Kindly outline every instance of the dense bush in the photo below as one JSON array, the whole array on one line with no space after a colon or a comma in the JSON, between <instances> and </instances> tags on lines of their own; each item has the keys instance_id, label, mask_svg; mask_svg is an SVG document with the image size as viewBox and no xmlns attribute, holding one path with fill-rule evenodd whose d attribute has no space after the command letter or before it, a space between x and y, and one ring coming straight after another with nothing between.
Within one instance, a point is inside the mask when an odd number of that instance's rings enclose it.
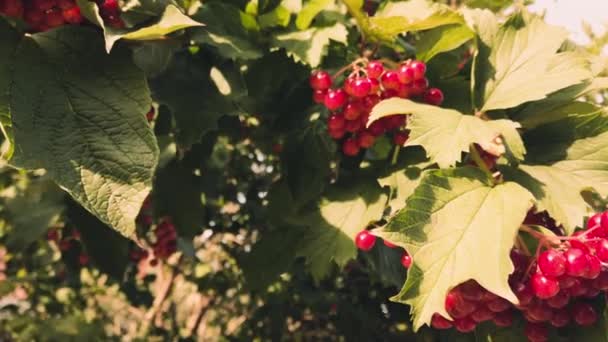
<instances>
[{"instance_id":1,"label":"dense bush","mask_svg":"<svg viewBox=\"0 0 608 342\"><path fill-rule=\"evenodd\" d=\"M255 0L156 1L116 0L0 0L0 123L4 134L0 170L0 337L1 341L186 340L504 341L608 341L604 299L608 286L608 163L608 117L603 106L608 83L605 60L597 55L606 37L594 37L592 46L579 46L568 40L568 32L527 11L525 2L471 1Z\"/></svg>"}]
</instances>

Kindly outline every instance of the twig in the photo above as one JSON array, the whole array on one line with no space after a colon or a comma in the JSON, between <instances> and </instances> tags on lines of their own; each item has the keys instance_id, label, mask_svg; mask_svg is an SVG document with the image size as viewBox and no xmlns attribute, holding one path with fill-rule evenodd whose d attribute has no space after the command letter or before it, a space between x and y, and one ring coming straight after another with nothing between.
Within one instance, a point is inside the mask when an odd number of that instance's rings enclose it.
<instances>
[{"instance_id":1,"label":"twig","mask_svg":"<svg viewBox=\"0 0 608 342\"><path fill-rule=\"evenodd\" d=\"M178 267L182 258L181 256L177 263L172 269L168 279L164 282L164 286L156 296L152 306L146 313L145 315L139 331L140 336L145 337L148 333L150 327L154 319L159 313L165 301L168 297L178 273ZM163 275L162 271L158 274ZM162 281L162 277L160 280Z\"/></svg>"}]
</instances>

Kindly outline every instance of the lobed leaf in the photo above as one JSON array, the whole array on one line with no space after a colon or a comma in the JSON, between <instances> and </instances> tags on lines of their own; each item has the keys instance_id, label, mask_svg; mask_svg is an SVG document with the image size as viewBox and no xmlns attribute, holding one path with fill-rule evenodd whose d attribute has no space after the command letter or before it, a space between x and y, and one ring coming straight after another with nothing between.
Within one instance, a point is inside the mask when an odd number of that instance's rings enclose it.
<instances>
[{"instance_id":1,"label":"lobed leaf","mask_svg":"<svg viewBox=\"0 0 608 342\"><path fill-rule=\"evenodd\" d=\"M514 25L504 24L494 33L492 29L483 33L482 39L489 50L488 62L485 62L483 56L476 65L476 72L482 75L479 80L483 101L482 111L511 108L526 102L543 99L549 94L559 90L582 82L592 77L589 61L575 52L556 52L567 38L567 31L561 28L549 25L538 18L534 18L526 26L519 28Z\"/></svg>"},{"instance_id":2,"label":"lobed leaf","mask_svg":"<svg viewBox=\"0 0 608 342\"><path fill-rule=\"evenodd\" d=\"M407 201L407 206L394 216L385 227L375 230L375 234L405 248L413 256L413 264L402 290L392 300L408 304L412 307L414 330L429 323L434 312L449 317L444 307L445 296L451 288L470 279L474 279L488 290L516 304L517 299L508 285L508 275L514 271L509 255L519 228L532 204L533 196L526 189L514 182L507 182L494 186L481 170L469 167L429 172Z\"/></svg>"},{"instance_id":3,"label":"lobed leaf","mask_svg":"<svg viewBox=\"0 0 608 342\"><path fill-rule=\"evenodd\" d=\"M11 163L18 167L30 169L45 168L52 179L89 211L127 237L132 237L135 230L135 220L144 199L150 191L152 177L158 158L157 143L144 115L151 108L151 101L144 74L133 65L128 50L118 49L108 56L103 49L103 42L97 32L88 28L72 26L26 37L2 48L14 52L4 56L0 65L10 65L4 96L1 100L4 120L10 119L10 124L4 127L12 127L14 152Z\"/></svg>"},{"instance_id":4,"label":"lobed leaf","mask_svg":"<svg viewBox=\"0 0 608 342\"><path fill-rule=\"evenodd\" d=\"M504 120L485 121L474 116L464 115L455 110L417 103L406 99L389 99L381 102L373 108L368 124L385 116L400 114L412 114L407 126L410 131L410 137L404 146L411 146L420 145L425 149L432 162L436 162L439 166L443 168L455 165L461 158L462 152L468 151L471 144L476 143L485 146L491 144L494 139L501 134L506 140L506 144L513 152L515 156L522 158L525 150L517 129L520 125L510 120Z\"/></svg>"}]
</instances>

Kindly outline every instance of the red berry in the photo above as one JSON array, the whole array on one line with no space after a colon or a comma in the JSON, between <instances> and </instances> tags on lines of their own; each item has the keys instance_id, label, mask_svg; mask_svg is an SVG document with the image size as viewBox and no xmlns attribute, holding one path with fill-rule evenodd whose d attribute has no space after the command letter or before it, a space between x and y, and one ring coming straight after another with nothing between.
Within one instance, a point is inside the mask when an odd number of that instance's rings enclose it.
<instances>
[{"instance_id":1,"label":"red berry","mask_svg":"<svg viewBox=\"0 0 608 342\"><path fill-rule=\"evenodd\" d=\"M19 18L23 17L24 12L24 8L23 4L21 0L7 0L4 3L4 7L0 1L0 14L3 14L9 17L18 18Z\"/></svg>"},{"instance_id":2,"label":"red berry","mask_svg":"<svg viewBox=\"0 0 608 342\"><path fill-rule=\"evenodd\" d=\"M118 13L119 9L119 5L117 0L105 0L101 6L101 11L104 12L108 14L114 14Z\"/></svg>"},{"instance_id":3,"label":"red berry","mask_svg":"<svg viewBox=\"0 0 608 342\"><path fill-rule=\"evenodd\" d=\"M345 130L349 132L353 133L357 132L363 128L363 122L360 120L347 120L345 123Z\"/></svg>"},{"instance_id":4,"label":"red berry","mask_svg":"<svg viewBox=\"0 0 608 342\"><path fill-rule=\"evenodd\" d=\"M336 110L340 108L346 104L347 99L347 95L345 91L341 89L337 89L335 90L328 90L326 95L324 101L325 106L330 110Z\"/></svg>"},{"instance_id":5,"label":"red berry","mask_svg":"<svg viewBox=\"0 0 608 342\"><path fill-rule=\"evenodd\" d=\"M364 131L359 134L358 139L359 146L362 148L368 148L372 146L373 146L375 139L374 135L367 131Z\"/></svg>"},{"instance_id":6,"label":"red berry","mask_svg":"<svg viewBox=\"0 0 608 342\"><path fill-rule=\"evenodd\" d=\"M480 286L477 282L473 280L468 280L470 281L465 282L458 286L458 289L462 297L467 300L476 302L482 300L485 292L486 292L484 288Z\"/></svg>"},{"instance_id":7,"label":"red berry","mask_svg":"<svg viewBox=\"0 0 608 342\"><path fill-rule=\"evenodd\" d=\"M499 327L508 327L512 325L513 321L513 312L510 310L506 311L505 311L497 313L496 314L493 320L495 324Z\"/></svg>"},{"instance_id":8,"label":"red berry","mask_svg":"<svg viewBox=\"0 0 608 342\"><path fill-rule=\"evenodd\" d=\"M381 82L384 88L384 89L391 90L398 90L400 86L399 77L397 73L397 72L390 70L384 73L381 78Z\"/></svg>"},{"instance_id":9,"label":"red berry","mask_svg":"<svg viewBox=\"0 0 608 342\"><path fill-rule=\"evenodd\" d=\"M399 92L398 89L386 89L388 90L384 90L381 94L381 99L387 99L397 97L399 96ZM401 87L401 85L398 86Z\"/></svg>"},{"instance_id":10,"label":"red berry","mask_svg":"<svg viewBox=\"0 0 608 342\"><path fill-rule=\"evenodd\" d=\"M571 313L573 318L576 323L582 326L588 326L594 324L597 320L598 316L594 308L588 303L578 302L573 305L571 309Z\"/></svg>"},{"instance_id":11,"label":"red berry","mask_svg":"<svg viewBox=\"0 0 608 342\"><path fill-rule=\"evenodd\" d=\"M374 95L378 93L380 90L381 85L379 80L375 78L369 78L369 80L371 87L370 91L370 95Z\"/></svg>"},{"instance_id":12,"label":"red berry","mask_svg":"<svg viewBox=\"0 0 608 342\"><path fill-rule=\"evenodd\" d=\"M408 268L411 266L412 262L413 261L411 256L405 251L404 252L401 257L401 263L404 268Z\"/></svg>"},{"instance_id":13,"label":"red berry","mask_svg":"<svg viewBox=\"0 0 608 342\"><path fill-rule=\"evenodd\" d=\"M543 274L549 277L558 277L564 274L566 270L566 259L562 253L554 249L550 249L540 254L538 258L538 265L540 269Z\"/></svg>"},{"instance_id":14,"label":"red berry","mask_svg":"<svg viewBox=\"0 0 608 342\"><path fill-rule=\"evenodd\" d=\"M384 123L384 127L388 130L398 129L405 125L406 121L406 117L403 115L391 115L385 117L381 119Z\"/></svg>"},{"instance_id":15,"label":"red berry","mask_svg":"<svg viewBox=\"0 0 608 342\"><path fill-rule=\"evenodd\" d=\"M363 99L363 107L365 111L370 112L374 107L376 105L380 102L381 98L377 95L373 95L373 94L368 96Z\"/></svg>"},{"instance_id":16,"label":"red berry","mask_svg":"<svg viewBox=\"0 0 608 342\"><path fill-rule=\"evenodd\" d=\"M608 272L602 272L597 278L592 281L592 285L595 289L599 290L604 291L608 290Z\"/></svg>"},{"instance_id":17,"label":"red berry","mask_svg":"<svg viewBox=\"0 0 608 342\"><path fill-rule=\"evenodd\" d=\"M518 298L520 307L524 307L530 304L534 298L534 294L531 288L522 283L517 283L513 288L514 292Z\"/></svg>"},{"instance_id":18,"label":"red berry","mask_svg":"<svg viewBox=\"0 0 608 342\"><path fill-rule=\"evenodd\" d=\"M357 98L362 98L370 94L371 89L372 85L368 78L355 78L352 82L351 91L350 95Z\"/></svg>"},{"instance_id":19,"label":"red berry","mask_svg":"<svg viewBox=\"0 0 608 342\"><path fill-rule=\"evenodd\" d=\"M71 0L57 0L57 7L58 7L63 10L64 10L72 8L76 6L75 1Z\"/></svg>"},{"instance_id":20,"label":"red berry","mask_svg":"<svg viewBox=\"0 0 608 342\"><path fill-rule=\"evenodd\" d=\"M569 304L570 296L567 291L560 291L558 294L547 300L547 305L552 308L557 309L563 308L564 307Z\"/></svg>"},{"instance_id":21,"label":"red berry","mask_svg":"<svg viewBox=\"0 0 608 342\"><path fill-rule=\"evenodd\" d=\"M502 312L507 310L511 307L511 303L505 299L500 297L487 303L487 307L492 311L495 312Z\"/></svg>"},{"instance_id":22,"label":"red berry","mask_svg":"<svg viewBox=\"0 0 608 342\"><path fill-rule=\"evenodd\" d=\"M588 279L594 279L598 277L601 272L602 268L600 259L596 256L595 255L587 254L586 256L588 268L587 266L587 271L584 276L584 277Z\"/></svg>"},{"instance_id":23,"label":"red berry","mask_svg":"<svg viewBox=\"0 0 608 342\"><path fill-rule=\"evenodd\" d=\"M43 22L43 21L45 17L44 12L38 10L34 10L32 9L25 12L24 20L31 26L34 27Z\"/></svg>"},{"instance_id":24,"label":"red berry","mask_svg":"<svg viewBox=\"0 0 608 342\"><path fill-rule=\"evenodd\" d=\"M79 24L83 21L83 17L81 13L80 8L75 6L69 9L64 9L62 13L65 22L72 24Z\"/></svg>"},{"instance_id":25,"label":"red berry","mask_svg":"<svg viewBox=\"0 0 608 342\"><path fill-rule=\"evenodd\" d=\"M532 288L536 296L542 299L546 299L550 298L554 296L560 291L559 282L542 274L537 273L532 276L531 281Z\"/></svg>"},{"instance_id":26,"label":"red berry","mask_svg":"<svg viewBox=\"0 0 608 342\"><path fill-rule=\"evenodd\" d=\"M89 256L86 254L80 254L79 257L79 264L82 266L84 266L88 264L89 262Z\"/></svg>"},{"instance_id":27,"label":"red berry","mask_svg":"<svg viewBox=\"0 0 608 342\"><path fill-rule=\"evenodd\" d=\"M355 243L357 247L363 251L370 251L374 246L376 241L376 237L366 230L362 230L356 235L355 239Z\"/></svg>"},{"instance_id":28,"label":"red berry","mask_svg":"<svg viewBox=\"0 0 608 342\"><path fill-rule=\"evenodd\" d=\"M479 323L491 320L495 317L495 313L487 308L481 307L471 314L471 318L476 322Z\"/></svg>"},{"instance_id":29,"label":"red berry","mask_svg":"<svg viewBox=\"0 0 608 342\"><path fill-rule=\"evenodd\" d=\"M564 327L569 324L570 320L570 316L569 312L565 309L561 309L554 312L553 316L550 321L550 324L555 327L558 328Z\"/></svg>"},{"instance_id":30,"label":"red berry","mask_svg":"<svg viewBox=\"0 0 608 342\"><path fill-rule=\"evenodd\" d=\"M587 273L588 265L586 254L581 249L577 248L569 248L564 254L566 258L566 270L567 274L573 276L578 277L582 277Z\"/></svg>"},{"instance_id":31,"label":"red berry","mask_svg":"<svg viewBox=\"0 0 608 342\"><path fill-rule=\"evenodd\" d=\"M441 105L444 99L444 96L441 90L437 88L429 88L424 95L424 101L429 104L437 106Z\"/></svg>"},{"instance_id":32,"label":"red berry","mask_svg":"<svg viewBox=\"0 0 608 342\"><path fill-rule=\"evenodd\" d=\"M368 130L375 136L379 136L385 133L386 130L381 120L379 120L374 122L368 127Z\"/></svg>"},{"instance_id":33,"label":"red berry","mask_svg":"<svg viewBox=\"0 0 608 342\"><path fill-rule=\"evenodd\" d=\"M594 232L597 232L597 236L601 236L603 237L608 236L608 211L604 212L598 213L589 218L587 225L587 229L592 229L599 226Z\"/></svg>"},{"instance_id":34,"label":"red berry","mask_svg":"<svg viewBox=\"0 0 608 342\"><path fill-rule=\"evenodd\" d=\"M333 130L328 128L328 132L329 136L335 140L339 140L339 139L343 138L346 133L345 129L344 128Z\"/></svg>"},{"instance_id":35,"label":"red berry","mask_svg":"<svg viewBox=\"0 0 608 342\"><path fill-rule=\"evenodd\" d=\"M318 104L323 104L328 91L325 89L323 90L314 90L313 93L313 101Z\"/></svg>"},{"instance_id":36,"label":"red berry","mask_svg":"<svg viewBox=\"0 0 608 342\"><path fill-rule=\"evenodd\" d=\"M429 84L428 85L428 81L425 77L421 79L417 79L417 80L413 82L411 89L411 93L416 96L424 94Z\"/></svg>"},{"instance_id":37,"label":"red berry","mask_svg":"<svg viewBox=\"0 0 608 342\"><path fill-rule=\"evenodd\" d=\"M356 156L359 152L360 149L357 140L353 138L349 138L344 141L342 148L343 153L347 156Z\"/></svg>"},{"instance_id":38,"label":"red berry","mask_svg":"<svg viewBox=\"0 0 608 342\"><path fill-rule=\"evenodd\" d=\"M547 328L544 324L534 323L528 323L525 328L524 332L527 338L532 342L543 342L548 340L549 333Z\"/></svg>"},{"instance_id":39,"label":"red berry","mask_svg":"<svg viewBox=\"0 0 608 342\"><path fill-rule=\"evenodd\" d=\"M312 89L319 90L326 90L330 88L332 84L332 78L331 76L328 72L320 70L312 73L309 79L309 82Z\"/></svg>"},{"instance_id":40,"label":"red berry","mask_svg":"<svg viewBox=\"0 0 608 342\"><path fill-rule=\"evenodd\" d=\"M59 233L57 229L49 229L47 233L47 240L50 241L58 241L59 237Z\"/></svg>"},{"instance_id":41,"label":"red berry","mask_svg":"<svg viewBox=\"0 0 608 342\"><path fill-rule=\"evenodd\" d=\"M573 297L577 297L585 295L587 292L587 287L585 283L578 279L574 279L574 283L571 287L567 289L569 294Z\"/></svg>"},{"instance_id":42,"label":"red berry","mask_svg":"<svg viewBox=\"0 0 608 342\"><path fill-rule=\"evenodd\" d=\"M59 249L64 252L69 250L70 249L72 245L70 240L63 240L59 242Z\"/></svg>"},{"instance_id":43,"label":"red berry","mask_svg":"<svg viewBox=\"0 0 608 342\"><path fill-rule=\"evenodd\" d=\"M402 146L406 143L409 137L409 133L401 131L400 132L396 132L394 136L393 137L393 142L395 145Z\"/></svg>"},{"instance_id":44,"label":"red berry","mask_svg":"<svg viewBox=\"0 0 608 342\"><path fill-rule=\"evenodd\" d=\"M376 79L380 77L384 71L384 67L382 62L380 61L373 61L369 62L366 68L368 78L374 78Z\"/></svg>"},{"instance_id":45,"label":"red berry","mask_svg":"<svg viewBox=\"0 0 608 342\"><path fill-rule=\"evenodd\" d=\"M601 239L594 244L596 256L603 262L608 262L608 239Z\"/></svg>"},{"instance_id":46,"label":"red berry","mask_svg":"<svg viewBox=\"0 0 608 342\"><path fill-rule=\"evenodd\" d=\"M418 61L413 61L409 64L410 68L414 71L414 79L417 80L421 79L425 77L426 69L426 65L424 62Z\"/></svg>"},{"instance_id":47,"label":"red berry","mask_svg":"<svg viewBox=\"0 0 608 342\"><path fill-rule=\"evenodd\" d=\"M398 67L397 72L399 79L399 81L403 84L411 84L415 79L415 71L412 67L407 64L403 64Z\"/></svg>"},{"instance_id":48,"label":"red berry","mask_svg":"<svg viewBox=\"0 0 608 342\"><path fill-rule=\"evenodd\" d=\"M536 300L532 302L532 303L526 312L530 318L537 322L542 322L550 320L552 316L553 312L544 302Z\"/></svg>"},{"instance_id":49,"label":"red berry","mask_svg":"<svg viewBox=\"0 0 608 342\"><path fill-rule=\"evenodd\" d=\"M431 326L436 329L443 330L448 329L452 327L452 322L440 315L436 313L432 316L431 322Z\"/></svg>"},{"instance_id":50,"label":"red berry","mask_svg":"<svg viewBox=\"0 0 608 342\"><path fill-rule=\"evenodd\" d=\"M468 333L474 331L476 327L476 322L470 318L466 317L461 319L456 319L454 322L454 326L458 332L464 333Z\"/></svg>"},{"instance_id":51,"label":"red berry","mask_svg":"<svg viewBox=\"0 0 608 342\"><path fill-rule=\"evenodd\" d=\"M352 102L345 105L343 113L346 120L354 120L358 118L361 115L362 111L362 107L360 103L358 102Z\"/></svg>"},{"instance_id":52,"label":"red berry","mask_svg":"<svg viewBox=\"0 0 608 342\"><path fill-rule=\"evenodd\" d=\"M55 7L56 3L54 0L33 0L32 5L35 9L42 11L47 11Z\"/></svg>"},{"instance_id":53,"label":"red berry","mask_svg":"<svg viewBox=\"0 0 608 342\"><path fill-rule=\"evenodd\" d=\"M65 21L61 11L57 9L53 9L46 12L45 22L48 27L51 28L57 27L65 24Z\"/></svg>"},{"instance_id":54,"label":"red berry","mask_svg":"<svg viewBox=\"0 0 608 342\"><path fill-rule=\"evenodd\" d=\"M345 126L345 119L343 115L339 114L333 114L328 117L327 125L330 130L340 130L344 128Z\"/></svg>"}]
</instances>

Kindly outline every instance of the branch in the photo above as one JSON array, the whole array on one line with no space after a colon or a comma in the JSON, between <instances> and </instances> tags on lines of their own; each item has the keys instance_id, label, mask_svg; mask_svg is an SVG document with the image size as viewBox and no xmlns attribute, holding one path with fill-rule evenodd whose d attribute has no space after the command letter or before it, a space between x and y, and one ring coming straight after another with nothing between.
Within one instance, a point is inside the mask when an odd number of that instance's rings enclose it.
<instances>
[{"instance_id":1,"label":"branch","mask_svg":"<svg viewBox=\"0 0 608 342\"><path fill-rule=\"evenodd\" d=\"M146 312L139 330L139 335L143 337L147 336L148 332L153 320L159 313L164 303L168 297L178 273L178 267L182 259L181 255L179 259L174 267L172 267L171 272L168 279L164 282L163 286L160 291L155 298L153 304L147 312ZM162 271L158 274L162 275Z\"/></svg>"}]
</instances>

